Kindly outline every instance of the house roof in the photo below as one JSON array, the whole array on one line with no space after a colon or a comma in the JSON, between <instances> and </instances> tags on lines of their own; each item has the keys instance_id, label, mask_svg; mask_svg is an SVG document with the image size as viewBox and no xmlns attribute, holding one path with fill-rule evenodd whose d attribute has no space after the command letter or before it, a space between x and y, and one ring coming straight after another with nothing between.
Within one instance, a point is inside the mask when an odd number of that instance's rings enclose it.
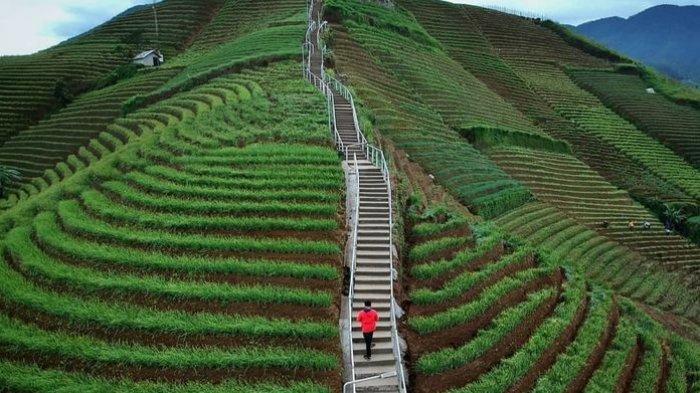
<instances>
[{"instance_id":1,"label":"house roof","mask_svg":"<svg viewBox=\"0 0 700 393\"><path fill-rule=\"evenodd\" d=\"M155 53L155 54L159 56L161 54L158 52L159 51L154 49L152 50L145 51L140 53L134 57L134 60L139 60L145 58L150 55Z\"/></svg>"}]
</instances>

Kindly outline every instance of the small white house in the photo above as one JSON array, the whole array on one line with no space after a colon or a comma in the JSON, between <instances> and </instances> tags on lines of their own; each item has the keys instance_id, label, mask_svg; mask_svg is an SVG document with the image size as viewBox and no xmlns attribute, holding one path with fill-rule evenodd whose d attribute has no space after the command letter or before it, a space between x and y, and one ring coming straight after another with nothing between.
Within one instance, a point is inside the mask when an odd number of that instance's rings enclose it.
<instances>
[{"instance_id":1,"label":"small white house","mask_svg":"<svg viewBox=\"0 0 700 393\"><path fill-rule=\"evenodd\" d=\"M164 63L164 58L163 54L159 51L154 49L155 50L151 50L145 51L141 53L134 57L133 63L140 64L149 67L156 67Z\"/></svg>"}]
</instances>

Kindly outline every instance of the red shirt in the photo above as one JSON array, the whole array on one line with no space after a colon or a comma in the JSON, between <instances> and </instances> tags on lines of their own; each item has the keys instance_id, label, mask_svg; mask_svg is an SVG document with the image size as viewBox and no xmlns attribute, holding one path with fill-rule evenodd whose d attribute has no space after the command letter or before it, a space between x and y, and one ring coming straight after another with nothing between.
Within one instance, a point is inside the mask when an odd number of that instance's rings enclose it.
<instances>
[{"instance_id":1,"label":"red shirt","mask_svg":"<svg viewBox=\"0 0 700 393\"><path fill-rule=\"evenodd\" d=\"M377 322L379 319L378 313L374 310L371 309L368 311L363 310L358 313L357 317L357 321L361 324L363 333L371 333L375 331Z\"/></svg>"}]
</instances>

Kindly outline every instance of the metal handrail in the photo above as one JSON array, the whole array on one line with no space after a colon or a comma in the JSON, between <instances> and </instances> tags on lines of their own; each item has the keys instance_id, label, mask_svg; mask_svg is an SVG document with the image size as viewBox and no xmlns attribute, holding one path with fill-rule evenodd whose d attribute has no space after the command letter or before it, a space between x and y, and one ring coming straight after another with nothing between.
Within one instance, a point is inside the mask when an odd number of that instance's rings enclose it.
<instances>
[{"instance_id":1,"label":"metal handrail","mask_svg":"<svg viewBox=\"0 0 700 393\"><path fill-rule=\"evenodd\" d=\"M352 242L352 246L350 266L349 289L347 307L348 317L350 321L350 326L348 326L348 338L350 353L351 375L353 380L355 379L354 358L354 347L352 333L352 324L354 320L353 309L352 311L354 296L354 283L357 260L357 247L359 222L360 200L360 173L357 158L357 154L354 154L354 175L356 183L354 203L355 209L353 216ZM355 392L355 387L353 384L353 392Z\"/></svg>"},{"instance_id":2,"label":"metal handrail","mask_svg":"<svg viewBox=\"0 0 700 393\"><path fill-rule=\"evenodd\" d=\"M339 81L325 73L324 58L325 49L322 45L321 38L321 32L327 26L327 22L313 20L313 0L310 0L308 13L309 25L306 36L306 40L302 46L302 56L306 53L305 48L309 46L308 57L308 63L303 59L305 77L324 94L327 100L329 115L329 127L332 131L335 144L347 161L350 147L361 146L369 161L375 166L380 168L388 190L389 216L390 266L391 275L390 296L390 314L392 341L392 351L396 360L396 371L400 392L406 392L406 381L403 368L397 328L395 303L393 285L394 274L393 253L393 205L391 179L388 164L383 151L368 142L360 128L353 96L349 89ZM335 106L334 89L348 101L352 109L354 126L358 140L357 144L344 144L337 128L335 112ZM350 283L348 299L348 315L352 324L353 319L352 310L352 304L354 297L354 275L356 267L356 252L358 232L360 199L359 194L359 171L356 152L354 156L355 172L357 183L354 220L352 234L353 242L350 271ZM321 48L321 76L314 75L311 68L311 55ZM349 326L349 337L351 368L352 379L355 379L353 346L352 341L352 327ZM316 46L312 42L311 33L316 27ZM355 384L352 391L355 392Z\"/></svg>"}]
</instances>

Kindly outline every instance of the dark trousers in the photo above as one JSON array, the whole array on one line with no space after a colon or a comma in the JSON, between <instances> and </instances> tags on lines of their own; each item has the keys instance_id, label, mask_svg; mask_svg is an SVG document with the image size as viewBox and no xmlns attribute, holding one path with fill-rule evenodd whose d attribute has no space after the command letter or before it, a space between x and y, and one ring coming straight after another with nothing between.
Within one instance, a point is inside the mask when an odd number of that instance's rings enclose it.
<instances>
[{"instance_id":1,"label":"dark trousers","mask_svg":"<svg viewBox=\"0 0 700 393\"><path fill-rule=\"evenodd\" d=\"M371 349L373 337L373 332L369 332L371 333L363 333L364 338L366 346L366 355L367 357L371 357Z\"/></svg>"}]
</instances>

